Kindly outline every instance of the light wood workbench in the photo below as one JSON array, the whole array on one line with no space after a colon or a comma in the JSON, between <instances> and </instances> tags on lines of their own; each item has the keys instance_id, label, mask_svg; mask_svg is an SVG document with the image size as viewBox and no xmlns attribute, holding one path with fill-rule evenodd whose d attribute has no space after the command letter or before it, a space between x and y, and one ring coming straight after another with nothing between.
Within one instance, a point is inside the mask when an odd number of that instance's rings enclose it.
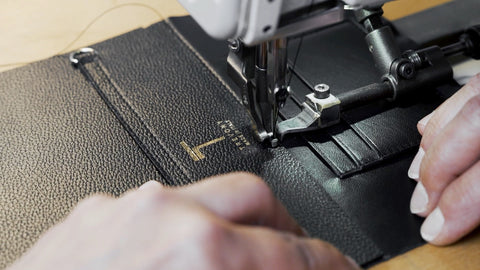
<instances>
[{"instance_id":1,"label":"light wood workbench","mask_svg":"<svg viewBox=\"0 0 480 270\"><path fill-rule=\"evenodd\" d=\"M137 0L133 2L126 0L87 0L79 1L51 0L43 1L17 0L15 1L0 1L0 32L2 36L0 40L0 71L14 68L30 62L50 57L56 54L63 53L116 36L139 27L144 27L170 16L185 15L185 10L174 0ZM376 270L397 269L480 269L480 230L453 246L445 247L437 247L425 245L372 268ZM388 18L393 19L449 0L402 0L388 4L385 9Z\"/></svg>"}]
</instances>

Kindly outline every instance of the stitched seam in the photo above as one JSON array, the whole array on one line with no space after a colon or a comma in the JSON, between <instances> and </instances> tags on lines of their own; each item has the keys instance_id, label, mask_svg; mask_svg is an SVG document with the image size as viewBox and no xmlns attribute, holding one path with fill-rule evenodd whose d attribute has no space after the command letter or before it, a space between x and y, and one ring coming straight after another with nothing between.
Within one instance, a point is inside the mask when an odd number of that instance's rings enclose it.
<instances>
[{"instance_id":1,"label":"stitched seam","mask_svg":"<svg viewBox=\"0 0 480 270\"><path fill-rule=\"evenodd\" d=\"M100 85L96 82L94 78L91 76L92 81L96 84L97 88L103 93L104 97L103 97L108 104L116 109L117 112L121 112L118 107L113 104L107 97L105 92L101 90L101 89ZM137 133L132 134L136 137L137 137L137 143L141 144L139 145L141 149L149 149L145 143L141 140ZM104 72L101 69L100 71L98 66L93 64L93 69L98 73ZM116 114L117 117L121 117L120 122L127 124L124 117L121 116ZM149 151L151 156L155 159L155 163L159 163L156 159L154 154L150 151ZM90 73L87 69L87 65L84 65L85 70ZM132 128L128 124L129 129L133 132ZM107 86L109 84L108 80L107 82Z\"/></svg>"},{"instance_id":2,"label":"stitched seam","mask_svg":"<svg viewBox=\"0 0 480 270\"><path fill-rule=\"evenodd\" d=\"M190 183L192 178L191 175L186 168L182 167L180 162L176 159L162 142L157 138L139 115L136 110L132 107L126 99L120 92L105 72L106 68L97 60L93 66L94 70L99 73L105 76L99 76L105 78L107 84L110 85L114 93L116 93L120 99L127 107L139 121L143 128L146 132L148 136L151 136L154 140L166 154L166 155L159 154L152 151L150 149L138 135L138 133L134 132L132 128L128 123L122 115L124 123L127 124L143 146L148 149L151 154L156 160L156 162L160 164L159 157L165 157L171 161L188 180ZM115 106L118 111L121 112L120 108ZM100 90L99 83L95 82L99 88ZM178 179L176 180L180 182L185 182Z\"/></svg>"},{"instance_id":3,"label":"stitched seam","mask_svg":"<svg viewBox=\"0 0 480 270\"><path fill-rule=\"evenodd\" d=\"M230 94L241 104L242 104L241 100L235 93L228 85L216 72L212 66L201 56L199 52L194 49L194 48L178 30L174 26L169 19L165 20L167 24L172 30L176 35L177 38L200 60L202 64L210 70L210 71L221 84L225 86ZM347 153L347 157L352 160L353 163L355 163L355 169L347 171L347 173L361 169L361 162L355 157L351 157L353 156ZM330 163L336 166L336 174L339 176L343 176L342 171L333 162ZM343 151L345 150L342 147L339 148ZM367 143L368 147L371 145ZM375 151L378 153L378 150Z\"/></svg>"},{"instance_id":4,"label":"stitched seam","mask_svg":"<svg viewBox=\"0 0 480 270\"><path fill-rule=\"evenodd\" d=\"M368 136L360 129L354 124L349 124L351 128L359 137L363 141L373 150L377 153L380 158L383 158L384 156L380 150L375 144L369 136Z\"/></svg>"},{"instance_id":5,"label":"stitched seam","mask_svg":"<svg viewBox=\"0 0 480 270\"><path fill-rule=\"evenodd\" d=\"M98 63L98 71L102 72L105 76L107 81L112 87L114 91L118 94L120 98L137 118L146 131L159 145L166 153L166 155L159 155L164 156L170 159L183 173L187 178L191 179L191 176L187 169L182 166L180 162L176 159L162 142L156 137L148 126L133 107L129 103L126 99L120 92L108 76L105 71L106 69L100 61ZM151 151L154 156L157 157L159 156Z\"/></svg>"},{"instance_id":6,"label":"stitched seam","mask_svg":"<svg viewBox=\"0 0 480 270\"><path fill-rule=\"evenodd\" d=\"M168 18L167 17L166 23L171 29L174 33L176 38L182 42L200 61L214 76L228 91L234 98L235 100L241 104L243 104L241 100L236 94L228 85L216 72L214 68L201 56L199 52L194 49L194 48L185 38L172 24Z\"/></svg>"}]
</instances>

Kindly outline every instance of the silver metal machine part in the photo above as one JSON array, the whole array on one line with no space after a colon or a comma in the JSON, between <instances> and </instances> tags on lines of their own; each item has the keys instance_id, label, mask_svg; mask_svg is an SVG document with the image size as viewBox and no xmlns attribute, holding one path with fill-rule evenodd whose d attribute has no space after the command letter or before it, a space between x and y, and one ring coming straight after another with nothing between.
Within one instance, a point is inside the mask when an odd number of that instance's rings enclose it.
<instances>
[{"instance_id":1,"label":"silver metal machine part","mask_svg":"<svg viewBox=\"0 0 480 270\"><path fill-rule=\"evenodd\" d=\"M319 84L314 87L314 92L310 94L306 95L307 101L302 104L302 111L296 116L281 122L277 124L279 138L282 139L287 134L302 132L308 131L330 126L339 122L340 120L340 100L330 93L329 86L325 84Z\"/></svg>"},{"instance_id":2,"label":"silver metal machine part","mask_svg":"<svg viewBox=\"0 0 480 270\"><path fill-rule=\"evenodd\" d=\"M424 87L451 77L452 72L450 64L445 60L445 56L460 53L480 58L480 54L477 50L480 46L480 27L474 28L456 43L444 48L434 46L407 54L401 54L390 27L383 22L381 6L389 0L239 0L179 0L203 28L213 37L224 39L230 38L229 43L230 53L228 57L229 73L242 90L242 102L250 112L256 134L260 141L268 141L274 148L285 135L327 127L340 122L340 110L346 110L382 99L394 100L397 96L406 94L419 87ZM286 78L289 71L287 64L287 37L343 21L346 9L353 10L358 22L362 24L367 33L366 40L372 54L375 65L382 75L382 81L343 93L337 97L331 94L328 85L322 84L316 85L310 94L305 96L306 101L301 104L302 110L299 114L289 119L278 121L280 108L285 104L290 92Z\"/></svg>"},{"instance_id":3,"label":"silver metal machine part","mask_svg":"<svg viewBox=\"0 0 480 270\"><path fill-rule=\"evenodd\" d=\"M255 45L267 40L275 39L281 37L286 37L308 31L335 23L343 20L343 6L347 5L351 8L358 8L375 6L392 0L389 0L268 0L178 0L191 15L210 36L219 39L237 38L241 39L244 44L250 45ZM283 21L286 15L294 15L292 20ZM313 6L316 12L304 12Z\"/></svg>"}]
</instances>

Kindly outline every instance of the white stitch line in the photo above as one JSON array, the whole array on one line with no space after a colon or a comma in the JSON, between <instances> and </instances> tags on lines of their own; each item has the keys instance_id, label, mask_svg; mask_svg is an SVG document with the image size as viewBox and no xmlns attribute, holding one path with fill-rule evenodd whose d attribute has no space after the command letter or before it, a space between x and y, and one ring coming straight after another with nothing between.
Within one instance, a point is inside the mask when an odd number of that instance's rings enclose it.
<instances>
[{"instance_id":1,"label":"white stitch line","mask_svg":"<svg viewBox=\"0 0 480 270\"><path fill-rule=\"evenodd\" d=\"M171 158L174 162L176 166L178 166L189 180L193 179L193 177L188 169L183 166L182 164L170 151L154 134L151 129L140 115L134 108L130 102L130 100L124 97L120 90L121 88L117 85L115 81L111 80L111 77L106 68L99 60L97 63L102 72L105 74L106 78L114 90L132 111L135 116L139 118L141 123L145 126L147 132L151 134L156 142L160 144L160 145L164 150L167 154L167 157ZM152 152L155 156L159 156L157 154ZM193 181L188 181L191 182Z\"/></svg>"},{"instance_id":2,"label":"white stitch line","mask_svg":"<svg viewBox=\"0 0 480 270\"><path fill-rule=\"evenodd\" d=\"M168 18L165 21L170 27L181 41L198 57L201 61L210 71L227 89L240 104L242 104L241 100L236 94L220 76L216 73L215 69L211 66L209 64L194 48L186 39L175 27Z\"/></svg>"}]
</instances>

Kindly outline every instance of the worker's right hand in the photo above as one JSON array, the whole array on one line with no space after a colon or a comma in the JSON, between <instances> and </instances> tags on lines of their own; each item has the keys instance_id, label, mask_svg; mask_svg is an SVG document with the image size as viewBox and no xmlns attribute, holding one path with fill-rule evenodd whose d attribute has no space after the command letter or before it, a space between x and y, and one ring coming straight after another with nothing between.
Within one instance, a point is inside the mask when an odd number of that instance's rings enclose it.
<instances>
[{"instance_id":1,"label":"worker's right hand","mask_svg":"<svg viewBox=\"0 0 480 270\"><path fill-rule=\"evenodd\" d=\"M418 125L419 132L423 135L420 148L409 170L409 176L419 181L411 199L411 209L412 213L427 217L421 229L422 237L428 242L439 245L445 245L455 242L479 226L480 222L480 74L471 79L467 84L432 113L420 121Z\"/></svg>"},{"instance_id":2,"label":"worker's right hand","mask_svg":"<svg viewBox=\"0 0 480 270\"><path fill-rule=\"evenodd\" d=\"M117 199L111 197L96 195L82 202L65 221L48 231L23 258L10 269L140 269L188 269L205 270L236 269L240 270L271 269L279 270L326 269L359 269L331 245L316 239L305 238L303 231L287 212L261 179L250 174L237 173L213 178L182 188L167 188L157 182L151 181Z\"/></svg>"}]
</instances>

